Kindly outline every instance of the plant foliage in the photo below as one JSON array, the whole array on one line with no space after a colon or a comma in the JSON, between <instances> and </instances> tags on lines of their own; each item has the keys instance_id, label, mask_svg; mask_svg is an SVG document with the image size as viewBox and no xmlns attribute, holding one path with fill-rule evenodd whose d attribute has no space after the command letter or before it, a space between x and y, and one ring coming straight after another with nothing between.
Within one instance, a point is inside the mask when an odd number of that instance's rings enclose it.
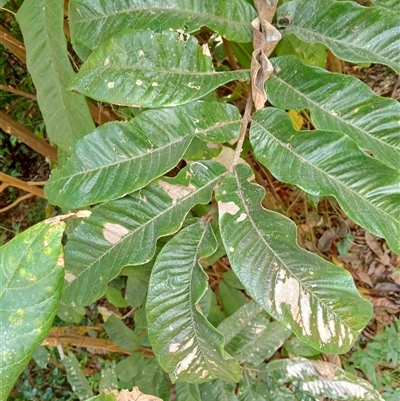
<instances>
[{"instance_id":1,"label":"plant foliage","mask_svg":"<svg viewBox=\"0 0 400 401\"><path fill-rule=\"evenodd\" d=\"M396 101L379 97L357 79L308 65L313 56L308 44L318 44L319 66L327 48L339 58L355 63L382 63L400 73L400 16L376 1L377 7L366 8L352 2L327 0L296 0L280 4L273 22L277 1L222 0L154 0L69 0L69 16L73 48L83 63L76 75L71 72L62 31L62 1L26 0L18 13L28 55L28 66L35 83L51 141L70 156L55 169L44 190L49 201L66 211L87 208L86 216L68 227L64 244L65 278L61 294L60 240L63 224L40 223L2 248L0 260L2 317L4 342L0 372L5 379L0 399L4 400L21 370L50 328L56 309L81 316L78 307L90 305L107 293L107 299L135 308L133 331L118 317L110 316L104 326L110 341L133 354L109 369L113 388L91 399L116 400L123 396L115 390L115 380L137 386L135 395L169 401L170 391L165 371L175 385L177 400L315 400L319 397L358 400L382 400L379 394L366 382L326 362L296 359L267 362L293 332L306 349L333 354L348 352L371 317L372 305L360 296L349 272L299 247L295 224L282 214L262 207L265 190L253 182L253 170L241 159L247 152L283 183L294 185L311 195L333 197L348 217L370 232L385 239L392 251L400 254L400 107ZM114 105L134 107L134 118L95 127L88 117L84 96ZM207 281L207 266L225 255L232 269L219 284L220 311L217 298ZM281 36L306 49L295 56L286 54L284 45L276 55L272 53ZM298 110L308 115L312 129L294 125L286 110ZM121 274L128 276L124 297L110 283ZM29 333L25 349L12 344L24 326ZM78 381L77 361L68 354L69 375ZM232 68L216 61L223 43ZM92 391L82 375L80 397L89 397ZM26 305L14 290L24 285L30 305ZM151 346L155 359L142 358L141 349ZM243 116L237 108L239 96L247 98ZM228 82L233 93L223 93ZM252 113L252 98L258 110Z\"/></svg>"}]
</instances>

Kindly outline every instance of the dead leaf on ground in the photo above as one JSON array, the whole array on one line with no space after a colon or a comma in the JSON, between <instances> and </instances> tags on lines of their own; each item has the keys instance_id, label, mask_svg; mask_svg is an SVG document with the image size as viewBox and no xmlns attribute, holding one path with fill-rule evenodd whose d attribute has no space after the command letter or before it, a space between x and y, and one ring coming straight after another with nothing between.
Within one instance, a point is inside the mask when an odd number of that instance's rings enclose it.
<instances>
[{"instance_id":1,"label":"dead leaf on ground","mask_svg":"<svg viewBox=\"0 0 400 401\"><path fill-rule=\"evenodd\" d=\"M115 390L105 390L104 393L109 394L111 394L115 396L116 401L162 401L162 399L157 397L153 395L148 395L144 394L140 391L138 387L133 387L132 391L124 390L122 390L119 392Z\"/></svg>"},{"instance_id":2,"label":"dead leaf on ground","mask_svg":"<svg viewBox=\"0 0 400 401\"><path fill-rule=\"evenodd\" d=\"M382 240L381 239L373 235L368 232L365 233L365 238L366 242L369 247L375 254L379 259L382 264L386 266L390 264L390 258L388 254L384 253L380 242Z\"/></svg>"}]
</instances>

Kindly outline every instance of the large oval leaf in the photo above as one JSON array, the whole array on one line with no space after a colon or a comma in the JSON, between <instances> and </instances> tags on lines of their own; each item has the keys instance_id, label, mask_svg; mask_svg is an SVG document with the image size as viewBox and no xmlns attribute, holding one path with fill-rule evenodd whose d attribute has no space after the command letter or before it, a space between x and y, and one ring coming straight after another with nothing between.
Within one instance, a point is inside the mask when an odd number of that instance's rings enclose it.
<instances>
[{"instance_id":1,"label":"large oval leaf","mask_svg":"<svg viewBox=\"0 0 400 401\"><path fill-rule=\"evenodd\" d=\"M92 204L116 199L143 187L156 178L166 173L177 165L195 134L201 139L219 142L229 141L237 135L240 124L240 113L234 106L215 102L196 102L181 107L143 112L128 123L114 122L100 127L77 143L65 167L53 173L45 188L46 195L50 202L67 209L82 207Z\"/></svg>"},{"instance_id":2,"label":"large oval leaf","mask_svg":"<svg viewBox=\"0 0 400 401\"><path fill-rule=\"evenodd\" d=\"M384 237L393 251L400 254L400 173L362 152L353 141L341 133L329 131L295 131L289 116L285 112L272 108L267 108L254 114L250 135L250 139L257 159L263 164L281 181L293 184L314 195L335 197L342 208L350 218L377 236Z\"/></svg>"},{"instance_id":3,"label":"large oval leaf","mask_svg":"<svg viewBox=\"0 0 400 401\"><path fill-rule=\"evenodd\" d=\"M224 338L220 332L211 325L203 314L198 304L206 291L208 278L199 263L199 259L211 255L217 248L217 242L209 223L200 221L185 228L166 244L158 256L155 263L150 280L146 307L149 337L155 354L160 364L170 375L173 382L180 380L191 383L200 383L216 378L237 382L241 377L240 365L224 351Z\"/></svg>"},{"instance_id":4,"label":"large oval leaf","mask_svg":"<svg viewBox=\"0 0 400 401\"><path fill-rule=\"evenodd\" d=\"M91 51L110 38L126 30L126 27L133 27L139 30L151 29L156 30L182 29L189 33L198 30L201 26L206 26L232 41L237 42L250 42L252 38L251 22L256 16L255 10L244 0L154 0L150 2L146 0L111 1L107 0L71 0L69 4L69 16L72 41L75 49L80 57L84 59L89 55Z\"/></svg>"},{"instance_id":5,"label":"large oval leaf","mask_svg":"<svg viewBox=\"0 0 400 401\"><path fill-rule=\"evenodd\" d=\"M197 204L204 204L210 201L213 188L226 172L225 167L215 162L208 161L200 163L193 163L184 169L173 179L165 177L152 183L139 191L117 200L102 204L93 209L91 216L85 220L85 224L80 225L69 238L65 251L66 269L67 273L63 294L63 302L67 304L88 305L102 296L106 291L108 282L118 275L125 265L142 265L154 256L156 242L159 237L169 235L178 230L190 209ZM92 291L86 291L89 286Z\"/></svg>"},{"instance_id":6,"label":"large oval leaf","mask_svg":"<svg viewBox=\"0 0 400 401\"><path fill-rule=\"evenodd\" d=\"M0 400L5 401L15 382L26 366L33 354L35 349L43 340L50 331L57 309L61 293L64 274L61 240L65 223L54 223L49 220L36 225L25 231L0 248L0 337L1 341L0 354Z\"/></svg>"},{"instance_id":7,"label":"large oval leaf","mask_svg":"<svg viewBox=\"0 0 400 401\"><path fill-rule=\"evenodd\" d=\"M65 88L68 82L74 75L68 56L66 39L63 30L64 17L63 12L63 2L59 0L25 0L16 15L23 34L27 55L27 65L37 90L37 99L46 124L46 130L51 141L64 151L69 153L69 149L73 142L92 131L95 127L84 97L78 94L68 92Z\"/></svg>"},{"instance_id":8,"label":"large oval leaf","mask_svg":"<svg viewBox=\"0 0 400 401\"><path fill-rule=\"evenodd\" d=\"M194 37L183 37L174 32L155 33L151 31L132 31L113 38L99 46L90 56L71 83L70 88L96 100L123 105L152 108L181 105L199 99L223 84L236 79L244 81L249 78L249 70L218 72L214 71L211 57L204 53Z\"/></svg>"},{"instance_id":9,"label":"large oval leaf","mask_svg":"<svg viewBox=\"0 0 400 401\"><path fill-rule=\"evenodd\" d=\"M325 397L332 398L336 400L350 401L383 401L383 399L370 383L350 373L346 372L335 365L331 363L322 361L313 361L302 358L294 358L290 359L282 359L271 362L266 367L264 372L276 382L281 384L292 383L303 392L318 397Z\"/></svg>"},{"instance_id":10,"label":"large oval leaf","mask_svg":"<svg viewBox=\"0 0 400 401\"><path fill-rule=\"evenodd\" d=\"M313 124L318 128L342 132L354 140L361 148L371 151L375 157L394 168L400 169L400 104L394 99L390 99L377 96L369 87L354 77L342 74L334 74L322 69L306 66L296 57L287 56L271 60L275 68L275 72L266 83L268 99L274 106L284 109L310 109Z\"/></svg>"},{"instance_id":11,"label":"large oval leaf","mask_svg":"<svg viewBox=\"0 0 400 401\"><path fill-rule=\"evenodd\" d=\"M233 270L244 286L247 292L269 313L278 320L285 322L303 341L316 348L328 353L342 353L348 350L371 317L372 309L370 303L361 298L354 285L351 275L346 271L298 247L296 240L296 227L292 221L277 213L265 210L260 204L265 192L263 188L247 181L253 172L247 166L238 165L235 172L226 177L216 194L219 206L221 235Z\"/></svg>"},{"instance_id":12,"label":"large oval leaf","mask_svg":"<svg viewBox=\"0 0 400 401\"><path fill-rule=\"evenodd\" d=\"M293 33L301 39L307 42L319 42L327 46L338 58L355 63L378 63L390 66L398 73L400 73L400 54L399 50L400 42L400 15L387 9L375 7L363 7L351 1L339 2L328 0L298 0L285 3L277 9L277 16L278 26L286 28L284 32Z\"/></svg>"}]
</instances>

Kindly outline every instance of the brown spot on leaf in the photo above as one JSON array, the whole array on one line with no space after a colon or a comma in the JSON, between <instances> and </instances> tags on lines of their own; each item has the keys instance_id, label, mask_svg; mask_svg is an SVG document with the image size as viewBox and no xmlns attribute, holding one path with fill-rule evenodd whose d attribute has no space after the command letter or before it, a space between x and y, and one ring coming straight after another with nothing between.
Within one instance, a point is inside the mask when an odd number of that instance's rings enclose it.
<instances>
[{"instance_id":1,"label":"brown spot on leaf","mask_svg":"<svg viewBox=\"0 0 400 401\"><path fill-rule=\"evenodd\" d=\"M128 229L119 224L111 223L105 223L103 227L103 235L106 240L107 241L112 244L115 244L121 240L123 236L124 236L129 233Z\"/></svg>"}]
</instances>

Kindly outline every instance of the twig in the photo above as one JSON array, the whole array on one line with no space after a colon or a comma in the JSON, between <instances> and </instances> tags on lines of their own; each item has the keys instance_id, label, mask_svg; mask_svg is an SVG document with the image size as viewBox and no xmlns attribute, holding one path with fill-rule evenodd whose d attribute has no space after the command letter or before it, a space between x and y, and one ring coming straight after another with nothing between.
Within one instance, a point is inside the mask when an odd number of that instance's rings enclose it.
<instances>
[{"instance_id":1,"label":"twig","mask_svg":"<svg viewBox=\"0 0 400 401\"><path fill-rule=\"evenodd\" d=\"M238 65L231 48L229 41L224 38L222 38L224 47L229 61L230 65L233 70L237 70L239 69L239 65Z\"/></svg>"},{"instance_id":2,"label":"twig","mask_svg":"<svg viewBox=\"0 0 400 401\"><path fill-rule=\"evenodd\" d=\"M235 152L229 171L232 172L234 171L239 160L243 146L244 140L246 135L247 127L251 117L252 99L251 91L250 89L247 99L244 113L243 117L241 121L241 125L240 129L239 136Z\"/></svg>"},{"instance_id":3,"label":"twig","mask_svg":"<svg viewBox=\"0 0 400 401\"><path fill-rule=\"evenodd\" d=\"M25 182L14 177L12 177L4 173L0 172L0 181L2 181L2 184L0 186L0 191L9 186L12 186L26 191L32 194L36 195L40 197L45 198L45 196L43 190L33 185L29 185L29 183Z\"/></svg>"},{"instance_id":4,"label":"twig","mask_svg":"<svg viewBox=\"0 0 400 401\"><path fill-rule=\"evenodd\" d=\"M14 207L21 202L31 197L35 196L34 194L30 193L27 194L20 197L11 204L1 209L0 208L0 213L3 213L9 210Z\"/></svg>"},{"instance_id":5,"label":"twig","mask_svg":"<svg viewBox=\"0 0 400 401\"><path fill-rule=\"evenodd\" d=\"M21 91L10 86L7 86L0 84L0 90L1 90L18 95L35 100L37 99L36 96L36 95Z\"/></svg>"}]
</instances>

